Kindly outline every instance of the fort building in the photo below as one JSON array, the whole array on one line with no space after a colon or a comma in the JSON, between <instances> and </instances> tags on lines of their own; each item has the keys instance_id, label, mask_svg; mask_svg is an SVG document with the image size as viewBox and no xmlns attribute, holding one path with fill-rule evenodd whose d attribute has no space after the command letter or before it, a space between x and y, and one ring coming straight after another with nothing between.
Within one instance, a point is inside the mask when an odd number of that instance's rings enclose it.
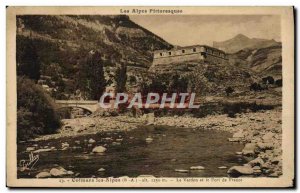
<instances>
[{"instance_id":1,"label":"fort building","mask_svg":"<svg viewBox=\"0 0 300 193\"><path fill-rule=\"evenodd\" d=\"M167 64L184 62L193 61L197 62L198 61L206 61L215 63L219 63L223 64L228 62L228 58L227 54L223 51L215 48L204 45L193 45L195 46L191 46L176 48L169 50L158 50L154 51L153 61L153 65L151 66L154 66L162 64Z\"/></svg>"}]
</instances>

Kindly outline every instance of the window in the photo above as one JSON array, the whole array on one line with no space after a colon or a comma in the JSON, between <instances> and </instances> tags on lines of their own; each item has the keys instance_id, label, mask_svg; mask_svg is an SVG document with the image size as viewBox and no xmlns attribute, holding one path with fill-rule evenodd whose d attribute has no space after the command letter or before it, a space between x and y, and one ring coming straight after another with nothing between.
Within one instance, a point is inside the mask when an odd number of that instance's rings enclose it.
<instances>
[{"instance_id":1,"label":"window","mask_svg":"<svg viewBox=\"0 0 300 193\"><path fill-rule=\"evenodd\" d=\"M185 50L182 50L182 53L185 53Z\"/></svg>"},{"instance_id":2,"label":"window","mask_svg":"<svg viewBox=\"0 0 300 193\"><path fill-rule=\"evenodd\" d=\"M163 56L163 53L160 53L160 56Z\"/></svg>"},{"instance_id":3,"label":"window","mask_svg":"<svg viewBox=\"0 0 300 193\"><path fill-rule=\"evenodd\" d=\"M171 51L170 53L169 51L169 55L172 55Z\"/></svg>"},{"instance_id":4,"label":"window","mask_svg":"<svg viewBox=\"0 0 300 193\"><path fill-rule=\"evenodd\" d=\"M196 48L193 48L193 52L196 52Z\"/></svg>"}]
</instances>

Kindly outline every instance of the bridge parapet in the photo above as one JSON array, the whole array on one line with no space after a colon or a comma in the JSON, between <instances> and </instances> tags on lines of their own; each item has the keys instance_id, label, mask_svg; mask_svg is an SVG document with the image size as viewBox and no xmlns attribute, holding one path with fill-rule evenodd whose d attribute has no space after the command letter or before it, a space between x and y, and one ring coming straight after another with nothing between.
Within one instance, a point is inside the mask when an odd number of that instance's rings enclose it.
<instances>
[{"instance_id":1,"label":"bridge parapet","mask_svg":"<svg viewBox=\"0 0 300 193\"><path fill-rule=\"evenodd\" d=\"M55 102L58 104L96 104L99 102L96 100L56 100Z\"/></svg>"},{"instance_id":2,"label":"bridge parapet","mask_svg":"<svg viewBox=\"0 0 300 193\"><path fill-rule=\"evenodd\" d=\"M78 100L56 100L55 103L61 107L69 107L82 108L87 110L91 112L92 113L96 111L96 110L100 108L98 101L94 100L96 101L88 100L90 101Z\"/></svg>"}]
</instances>

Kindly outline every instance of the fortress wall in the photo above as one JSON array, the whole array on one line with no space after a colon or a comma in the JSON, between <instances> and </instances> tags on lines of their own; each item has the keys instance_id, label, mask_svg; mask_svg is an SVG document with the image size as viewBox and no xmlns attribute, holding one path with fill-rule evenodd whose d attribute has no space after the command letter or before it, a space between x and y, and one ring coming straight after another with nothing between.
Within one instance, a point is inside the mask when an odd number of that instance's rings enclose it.
<instances>
[{"instance_id":1,"label":"fortress wall","mask_svg":"<svg viewBox=\"0 0 300 193\"><path fill-rule=\"evenodd\" d=\"M181 62L196 60L202 60L205 58L200 54L202 53L192 53L194 54L190 54L167 57L154 58L153 63L153 65L164 64L176 63Z\"/></svg>"},{"instance_id":2,"label":"fortress wall","mask_svg":"<svg viewBox=\"0 0 300 193\"><path fill-rule=\"evenodd\" d=\"M180 56L192 54L200 54L201 52L205 52L205 48L201 46L194 46L196 47L184 48L176 50L162 51L156 51L154 54L154 58L168 57L173 56ZM181 51L185 50L184 51L184 52ZM170 54L171 52L171 56Z\"/></svg>"},{"instance_id":3,"label":"fortress wall","mask_svg":"<svg viewBox=\"0 0 300 193\"><path fill-rule=\"evenodd\" d=\"M152 68L156 66L157 65L166 65L174 63L178 63L191 61L195 61L195 62L199 61L204 60L208 62L215 63L227 64L229 60L223 59L226 57L226 53L225 53L220 50L211 47L198 45L194 45L196 46L192 46L184 47L172 50L158 50L154 52L154 54Z\"/></svg>"},{"instance_id":4,"label":"fortress wall","mask_svg":"<svg viewBox=\"0 0 300 193\"><path fill-rule=\"evenodd\" d=\"M219 63L224 64L228 63L228 60L227 60L217 57L207 54L205 60L206 61L215 63Z\"/></svg>"}]
</instances>

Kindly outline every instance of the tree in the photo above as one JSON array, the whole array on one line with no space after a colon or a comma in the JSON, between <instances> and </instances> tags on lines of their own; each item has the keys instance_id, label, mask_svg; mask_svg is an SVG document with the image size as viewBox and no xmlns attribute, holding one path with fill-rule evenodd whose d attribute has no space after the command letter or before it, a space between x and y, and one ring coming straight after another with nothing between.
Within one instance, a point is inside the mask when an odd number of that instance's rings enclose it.
<instances>
[{"instance_id":1,"label":"tree","mask_svg":"<svg viewBox=\"0 0 300 193\"><path fill-rule=\"evenodd\" d=\"M169 87L169 93L177 92L178 93L183 92L187 92L188 83L189 83L187 79L188 78L182 77L181 78L178 74L174 74L176 75L172 76L171 81Z\"/></svg>"},{"instance_id":2,"label":"tree","mask_svg":"<svg viewBox=\"0 0 300 193\"><path fill-rule=\"evenodd\" d=\"M129 75L129 83L132 85L136 84L137 80L135 76L131 75L130 77Z\"/></svg>"},{"instance_id":3,"label":"tree","mask_svg":"<svg viewBox=\"0 0 300 193\"><path fill-rule=\"evenodd\" d=\"M255 82L251 84L249 88L250 88L250 91L262 91L263 90L262 86L258 83Z\"/></svg>"},{"instance_id":4,"label":"tree","mask_svg":"<svg viewBox=\"0 0 300 193\"><path fill-rule=\"evenodd\" d=\"M77 80L81 81L77 84L79 84L80 91L81 90L85 93L86 97L86 98L94 100L99 100L101 96L105 89L106 83L106 81L104 75L103 64L102 62L100 53L97 51L91 51L83 62L79 73L80 78Z\"/></svg>"},{"instance_id":5,"label":"tree","mask_svg":"<svg viewBox=\"0 0 300 193\"><path fill-rule=\"evenodd\" d=\"M233 88L229 86L229 87L226 88L225 91L227 95L228 96L235 91L234 90Z\"/></svg>"},{"instance_id":6,"label":"tree","mask_svg":"<svg viewBox=\"0 0 300 193\"><path fill-rule=\"evenodd\" d=\"M36 81L40 78L40 68L41 64L39 58L36 47L32 40L27 41L23 41L25 40L17 41L17 58L16 56L17 64L17 75L20 76L27 76L27 77Z\"/></svg>"},{"instance_id":7,"label":"tree","mask_svg":"<svg viewBox=\"0 0 300 193\"><path fill-rule=\"evenodd\" d=\"M282 79L277 79L275 82L276 86L278 87L282 87Z\"/></svg>"},{"instance_id":8,"label":"tree","mask_svg":"<svg viewBox=\"0 0 300 193\"><path fill-rule=\"evenodd\" d=\"M40 86L36 84L31 80L25 77L26 76L20 77L18 75L17 80L17 139L22 140L31 138L39 134L50 134L55 132L60 125L60 121L59 117L57 113L55 104L52 99Z\"/></svg>"},{"instance_id":9,"label":"tree","mask_svg":"<svg viewBox=\"0 0 300 193\"><path fill-rule=\"evenodd\" d=\"M275 82L273 77L272 76L268 76L264 78L262 78L262 82L265 84L274 84L274 82Z\"/></svg>"},{"instance_id":10,"label":"tree","mask_svg":"<svg viewBox=\"0 0 300 193\"><path fill-rule=\"evenodd\" d=\"M117 68L115 74L116 90L117 93L120 93L125 91L126 89L127 73L127 68L126 64L122 63L121 65L117 66Z\"/></svg>"}]
</instances>

